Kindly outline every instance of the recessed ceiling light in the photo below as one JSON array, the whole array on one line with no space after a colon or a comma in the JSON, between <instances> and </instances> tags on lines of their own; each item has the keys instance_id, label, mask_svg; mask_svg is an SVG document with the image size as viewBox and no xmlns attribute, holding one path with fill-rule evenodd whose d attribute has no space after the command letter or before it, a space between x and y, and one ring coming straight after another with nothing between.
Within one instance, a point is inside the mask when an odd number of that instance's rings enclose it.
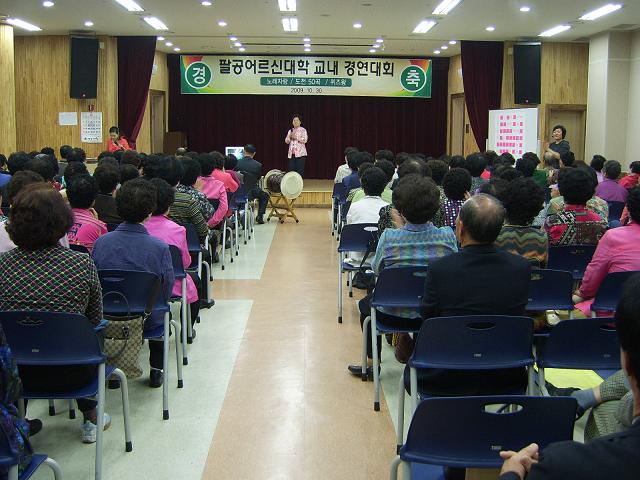
<instances>
[{"instance_id":1,"label":"recessed ceiling light","mask_svg":"<svg viewBox=\"0 0 640 480\"><path fill-rule=\"evenodd\" d=\"M307 52L311 52L311 48L304 48L304 51Z\"/></svg>"},{"instance_id":2,"label":"recessed ceiling light","mask_svg":"<svg viewBox=\"0 0 640 480\"><path fill-rule=\"evenodd\" d=\"M164 41L165 39L165 37L159 36L157 38L158 41Z\"/></svg>"},{"instance_id":3,"label":"recessed ceiling light","mask_svg":"<svg viewBox=\"0 0 640 480\"><path fill-rule=\"evenodd\" d=\"M86 27L90 27L94 26L94 23L92 21L88 20L84 22L84 26Z\"/></svg>"},{"instance_id":4,"label":"recessed ceiling light","mask_svg":"<svg viewBox=\"0 0 640 480\"><path fill-rule=\"evenodd\" d=\"M218 22L218 26L222 27L226 27L227 26L227 22L223 21L225 20L221 20Z\"/></svg>"},{"instance_id":5,"label":"recessed ceiling light","mask_svg":"<svg viewBox=\"0 0 640 480\"><path fill-rule=\"evenodd\" d=\"M212 4L212 2L207 0L203 0L201 3L202 6L211 6Z\"/></svg>"},{"instance_id":6,"label":"recessed ceiling light","mask_svg":"<svg viewBox=\"0 0 640 480\"><path fill-rule=\"evenodd\" d=\"M145 10L133 0L114 0L118 3L124 7L129 11L134 12L141 12Z\"/></svg>"},{"instance_id":7,"label":"recessed ceiling light","mask_svg":"<svg viewBox=\"0 0 640 480\"><path fill-rule=\"evenodd\" d=\"M381 44L373 44L372 47L378 49L376 48L380 48Z\"/></svg>"},{"instance_id":8,"label":"recessed ceiling light","mask_svg":"<svg viewBox=\"0 0 640 480\"><path fill-rule=\"evenodd\" d=\"M280 12L295 12L296 10L296 0L278 0L278 4Z\"/></svg>"},{"instance_id":9,"label":"recessed ceiling light","mask_svg":"<svg viewBox=\"0 0 640 480\"><path fill-rule=\"evenodd\" d=\"M453 40L450 40L449 43L450 45L454 45L457 44L457 41Z\"/></svg>"},{"instance_id":10,"label":"recessed ceiling light","mask_svg":"<svg viewBox=\"0 0 640 480\"><path fill-rule=\"evenodd\" d=\"M442 45L441 48L441 50L447 50L448 48L448 46L446 45Z\"/></svg>"},{"instance_id":11,"label":"recessed ceiling light","mask_svg":"<svg viewBox=\"0 0 640 480\"><path fill-rule=\"evenodd\" d=\"M177 52L181 51L182 50L178 47L175 47L173 50Z\"/></svg>"},{"instance_id":12,"label":"recessed ceiling light","mask_svg":"<svg viewBox=\"0 0 640 480\"><path fill-rule=\"evenodd\" d=\"M305 42L311 42L311 38L309 37L304 37L303 40Z\"/></svg>"},{"instance_id":13,"label":"recessed ceiling light","mask_svg":"<svg viewBox=\"0 0 640 480\"><path fill-rule=\"evenodd\" d=\"M590 12L589 12L579 18L584 21L594 20L601 17L618 10L622 8L622 4L611 4L611 3Z\"/></svg>"},{"instance_id":14,"label":"recessed ceiling light","mask_svg":"<svg viewBox=\"0 0 640 480\"><path fill-rule=\"evenodd\" d=\"M432 13L434 15L446 15L456 6L462 1L460 0L443 0L436 6Z\"/></svg>"},{"instance_id":15,"label":"recessed ceiling light","mask_svg":"<svg viewBox=\"0 0 640 480\"><path fill-rule=\"evenodd\" d=\"M491 32L495 31L495 27L493 26L488 26L484 29L487 31Z\"/></svg>"},{"instance_id":16,"label":"recessed ceiling light","mask_svg":"<svg viewBox=\"0 0 640 480\"><path fill-rule=\"evenodd\" d=\"M239 50L240 52L244 52L247 50L243 47L240 47Z\"/></svg>"},{"instance_id":17,"label":"recessed ceiling light","mask_svg":"<svg viewBox=\"0 0 640 480\"><path fill-rule=\"evenodd\" d=\"M376 53L377 51L377 50L372 48L372 49L369 50L369 53Z\"/></svg>"},{"instance_id":18,"label":"recessed ceiling light","mask_svg":"<svg viewBox=\"0 0 640 480\"><path fill-rule=\"evenodd\" d=\"M362 24L358 22L357 22L353 24L353 28L359 29L362 28Z\"/></svg>"},{"instance_id":19,"label":"recessed ceiling light","mask_svg":"<svg viewBox=\"0 0 640 480\"><path fill-rule=\"evenodd\" d=\"M156 17L148 16L143 18L146 23L147 23L152 27L157 30L168 30L168 27L160 20Z\"/></svg>"},{"instance_id":20,"label":"recessed ceiling light","mask_svg":"<svg viewBox=\"0 0 640 480\"><path fill-rule=\"evenodd\" d=\"M311 47L311 44L309 43L304 43L304 47Z\"/></svg>"},{"instance_id":21,"label":"recessed ceiling light","mask_svg":"<svg viewBox=\"0 0 640 480\"><path fill-rule=\"evenodd\" d=\"M525 13L530 12L531 8L528 6L522 6L520 9L520 11Z\"/></svg>"},{"instance_id":22,"label":"recessed ceiling light","mask_svg":"<svg viewBox=\"0 0 640 480\"><path fill-rule=\"evenodd\" d=\"M29 23L23 20L15 18L9 18L5 21L14 26L30 31L40 31L43 30L39 27Z\"/></svg>"},{"instance_id":23,"label":"recessed ceiling light","mask_svg":"<svg viewBox=\"0 0 640 480\"><path fill-rule=\"evenodd\" d=\"M436 22L433 20L423 20L414 28L413 33L425 33L429 31L432 27L436 25Z\"/></svg>"},{"instance_id":24,"label":"recessed ceiling light","mask_svg":"<svg viewBox=\"0 0 640 480\"><path fill-rule=\"evenodd\" d=\"M568 25L559 25L557 26L542 32L537 36L544 37L550 37L568 30L572 27Z\"/></svg>"},{"instance_id":25,"label":"recessed ceiling light","mask_svg":"<svg viewBox=\"0 0 640 480\"><path fill-rule=\"evenodd\" d=\"M173 46L173 43L169 41L168 41L164 44L169 47Z\"/></svg>"},{"instance_id":26,"label":"recessed ceiling light","mask_svg":"<svg viewBox=\"0 0 640 480\"><path fill-rule=\"evenodd\" d=\"M441 53L440 50L434 50L434 54L439 55Z\"/></svg>"},{"instance_id":27,"label":"recessed ceiling light","mask_svg":"<svg viewBox=\"0 0 640 480\"><path fill-rule=\"evenodd\" d=\"M285 17L283 18L282 19L282 23L284 31L289 32L294 32L298 30L298 19L295 17Z\"/></svg>"},{"instance_id":28,"label":"recessed ceiling light","mask_svg":"<svg viewBox=\"0 0 640 480\"><path fill-rule=\"evenodd\" d=\"M53 7L55 5L53 1L43 1L42 5L44 6L42 7Z\"/></svg>"},{"instance_id":29,"label":"recessed ceiling light","mask_svg":"<svg viewBox=\"0 0 640 480\"><path fill-rule=\"evenodd\" d=\"M230 36L229 39L230 41L234 42L238 40L238 38L234 36Z\"/></svg>"},{"instance_id":30,"label":"recessed ceiling light","mask_svg":"<svg viewBox=\"0 0 640 480\"><path fill-rule=\"evenodd\" d=\"M240 42L236 41L235 43L234 41L234 46L236 47L240 47L243 45Z\"/></svg>"},{"instance_id":31,"label":"recessed ceiling light","mask_svg":"<svg viewBox=\"0 0 640 480\"><path fill-rule=\"evenodd\" d=\"M381 37L380 37L376 39L376 43L383 43L384 41L385 40Z\"/></svg>"}]
</instances>

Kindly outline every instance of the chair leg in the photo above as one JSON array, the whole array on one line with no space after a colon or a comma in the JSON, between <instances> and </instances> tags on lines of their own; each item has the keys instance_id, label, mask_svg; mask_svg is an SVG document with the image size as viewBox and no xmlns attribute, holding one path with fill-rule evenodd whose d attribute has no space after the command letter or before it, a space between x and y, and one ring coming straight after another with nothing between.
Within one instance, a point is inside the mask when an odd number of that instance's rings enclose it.
<instances>
[{"instance_id":1,"label":"chair leg","mask_svg":"<svg viewBox=\"0 0 640 480\"><path fill-rule=\"evenodd\" d=\"M104 421L105 399L105 363L100 363L98 370L98 384L97 407L97 421L96 444L95 467L95 480L101 480L102 478L103 441L104 433Z\"/></svg>"},{"instance_id":2,"label":"chair leg","mask_svg":"<svg viewBox=\"0 0 640 480\"><path fill-rule=\"evenodd\" d=\"M55 480L62 480L63 476L63 472L61 468L57 462L51 458L48 458L43 462L52 470L54 477Z\"/></svg>"},{"instance_id":3,"label":"chair leg","mask_svg":"<svg viewBox=\"0 0 640 480\"><path fill-rule=\"evenodd\" d=\"M71 399L69 399L68 402L68 408L69 410L68 415L69 419L74 419L76 418L76 414L74 405L74 401Z\"/></svg>"},{"instance_id":4,"label":"chair leg","mask_svg":"<svg viewBox=\"0 0 640 480\"><path fill-rule=\"evenodd\" d=\"M234 233L233 228L229 227L228 229L229 231L230 251L229 255L230 259L230 263L234 263L234 253L235 249L234 240Z\"/></svg>"},{"instance_id":5,"label":"chair leg","mask_svg":"<svg viewBox=\"0 0 640 480\"><path fill-rule=\"evenodd\" d=\"M18 465L15 465L9 468L7 479L10 480L19 480Z\"/></svg>"},{"instance_id":6,"label":"chair leg","mask_svg":"<svg viewBox=\"0 0 640 480\"><path fill-rule=\"evenodd\" d=\"M115 369L112 374L113 375L117 376L120 381L121 387L120 385L121 392L123 411L125 435L125 452L132 452L132 441L130 423L129 403L128 384L126 376L120 369Z\"/></svg>"},{"instance_id":7,"label":"chair leg","mask_svg":"<svg viewBox=\"0 0 640 480\"><path fill-rule=\"evenodd\" d=\"M349 271L348 274L348 279L349 293L349 297L353 297L353 276L354 278L353 272Z\"/></svg>"},{"instance_id":8,"label":"chair leg","mask_svg":"<svg viewBox=\"0 0 640 480\"><path fill-rule=\"evenodd\" d=\"M176 354L177 374L178 380L177 384L177 388L183 388L182 363L180 360L180 353L181 349L178 332L178 325L176 321L172 320L171 319L170 323L174 330ZM182 345L182 349L186 348ZM188 322L190 325L190 318ZM168 348L168 341L167 343L167 350ZM168 367L168 361L167 364ZM166 382L166 376L165 379Z\"/></svg>"},{"instance_id":9,"label":"chair leg","mask_svg":"<svg viewBox=\"0 0 640 480\"><path fill-rule=\"evenodd\" d=\"M185 306L184 310L185 310L184 318L186 319L182 323L182 329L186 327L187 337L185 345L183 342L182 352L183 358L186 359L187 357L187 351L186 344L190 344L194 343L193 342L193 328L191 323L190 312L190 306L188 305L188 301L186 297L186 285L183 291L183 301ZM184 366L188 364L183 361Z\"/></svg>"},{"instance_id":10,"label":"chair leg","mask_svg":"<svg viewBox=\"0 0 640 480\"><path fill-rule=\"evenodd\" d=\"M368 315L363 322L362 331L362 340L361 363L362 368L361 373L361 380L366 383L367 379L367 333L371 319Z\"/></svg>"},{"instance_id":11,"label":"chair leg","mask_svg":"<svg viewBox=\"0 0 640 480\"><path fill-rule=\"evenodd\" d=\"M400 376L399 387L398 399L398 403L397 432L397 453L399 454L401 446L404 442L404 412L405 394L404 375L403 371Z\"/></svg>"},{"instance_id":12,"label":"chair leg","mask_svg":"<svg viewBox=\"0 0 640 480\"><path fill-rule=\"evenodd\" d=\"M380 383L379 372L380 360L378 355L377 342L378 335L377 331L376 310L372 306L371 311L371 340L373 360L374 395L374 411L380 411Z\"/></svg>"},{"instance_id":13,"label":"chair leg","mask_svg":"<svg viewBox=\"0 0 640 480\"><path fill-rule=\"evenodd\" d=\"M538 367L538 386L541 392L542 396L550 396L550 395L546 386L544 368Z\"/></svg>"},{"instance_id":14,"label":"chair leg","mask_svg":"<svg viewBox=\"0 0 640 480\"><path fill-rule=\"evenodd\" d=\"M24 398L20 398L18 401L18 409L20 418L24 419L25 418L26 412L25 402Z\"/></svg>"},{"instance_id":15,"label":"chair leg","mask_svg":"<svg viewBox=\"0 0 640 480\"><path fill-rule=\"evenodd\" d=\"M207 278L210 278L211 281L213 281L213 276L211 267L207 262L203 261L202 264L206 273ZM210 288L209 282L207 282L206 285L206 300L208 301L211 299Z\"/></svg>"},{"instance_id":16,"label":"chair leg","mask_svg":"<svg viewBox=\"0 0 640 480\"><path fill-rule=\"evenodd\" d=\"M403 476L403 480L411 480L412 478L412 474L411 463L409 462L402 462Z\"/></svg>"},{"instance_id":17,"label":"chair leg","mask_svg":"<svg viewBox=\"0 0 640 480\"><path fill-rule=\"evenodd\" d=\"M48 404L49 402L49 416L55 416L56 414L55 408L55 404L53 399L49 399Z\"/></svg>"},{"instance_id":18,"label":"chair leg","mask_svg":"<svg viewBox=\"0 0 640 480\"><path fill-rule=\"evenodd\" d=\"M399 456L397 456L392 460L390 470L390 480L397 480L398 474L398 468L399 466L402 462Z\"/></svg>"},{"instance_id":19,"label":"chair leg","mask_svg":"<svg viewBox=\"0 0 640 480\"><path fill-rule=\"evenodd\" d=\"M411 416L413 416L417 408L419 401L418 387L417 378L417 370L414 368L410 368L410 378L411 400L412 400L411 405Z\"/></svg>"},{"instance_id":20,"label":"chair leg","mask_svg":"<svg viewBox=\"0 0 640 480\"><path fill-rule=\"evenodd\" d=\"M342 301L343 303L342 296L342 253L339 253L338 264L338 323L342 323L342 306L343 308Z\"/></svg>"},{"instance_id":21,"label":"chair leg","mask_svg":"<svg viewBox=\"0 0 640 480\"><path fill-rule=\"evenodd\" d=\"M235 248L236 246L235 255L238 256L239 254L239 213L240 212L236 211L235 216Z\"/></svg>"},{"instance_id":22,"label":"chair leg","mask_svg":"<svg viewBox=\"0 0 640 480\"><path fill-rule=\"evenodd\" d=\"M163 419L168 421L169 417L168 392L169 371L168 367L169 345L169 338L170 326L169 313L167 312L164 316L164 324L163 347L163 370L164 376L163 387Z\"/></svg>"},{"instance_id":23,"label":"chair leg","mask_svg":"<svg viewBox=\"0 0 640 480\"><path fill-rule=\"evenodd\" d=\"M224 220L223 223L222 230L221 251L220 259L221 265L221 269L224 270L225 268L224 262L225 260L225 256L226 234L226 220Z\"/></svg>"}]
</instances>

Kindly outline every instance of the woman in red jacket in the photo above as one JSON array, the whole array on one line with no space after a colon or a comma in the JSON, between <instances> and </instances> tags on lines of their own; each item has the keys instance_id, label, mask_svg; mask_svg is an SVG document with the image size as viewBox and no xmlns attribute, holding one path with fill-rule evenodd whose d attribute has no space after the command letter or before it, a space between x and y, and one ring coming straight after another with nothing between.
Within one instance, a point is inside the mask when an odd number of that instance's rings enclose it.
<instances>
[{"instance_id":1,"label":"woman in red jacket","mask_svg":"<svg viewBox=\"0 0 640 480\"><path fill-rule=\"evenodd\" d=\"M127 150L132 150L125 138L121 136L119 128L116 126L112 126L109 130L108 151L113 152L120 150L124 151Z\"/></svg>"}]
</instances>

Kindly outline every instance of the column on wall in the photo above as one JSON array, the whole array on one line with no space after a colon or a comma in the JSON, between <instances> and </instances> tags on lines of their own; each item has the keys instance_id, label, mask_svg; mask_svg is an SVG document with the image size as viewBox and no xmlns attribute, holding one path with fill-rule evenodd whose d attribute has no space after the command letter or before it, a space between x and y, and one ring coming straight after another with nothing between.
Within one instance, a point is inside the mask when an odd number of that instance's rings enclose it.
<instances>
[{"instance_id":1,"label":"column on wall","mask_svg":"<svg viewBox=\"0 0 640 480\"><path fill-rule=\"evenodd\" d=\"M2 92L2 100L0 103L0 153L7 155L16 150L16 126L15 93L14 49L13 34L13 27L9 25L0 24L0 92Z\"/></svg>"}]
</instances>

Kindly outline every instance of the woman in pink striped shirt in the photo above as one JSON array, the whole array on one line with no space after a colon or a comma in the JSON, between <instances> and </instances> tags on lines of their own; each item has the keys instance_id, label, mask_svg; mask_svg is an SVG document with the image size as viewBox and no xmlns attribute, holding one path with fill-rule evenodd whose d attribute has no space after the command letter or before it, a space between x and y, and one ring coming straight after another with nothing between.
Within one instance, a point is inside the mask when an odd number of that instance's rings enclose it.
<instances>
[{"instance_id":1,"label":"woman in pink striped shirt","mask_svg":"<svg viewBox=\"0 0 640 480\"><path fill-rule=\"evenodd\" d=\"M297 114L293 116L292 123L293 128L289 130L285 139L285 143L289 145L288 152L289 163L288 168L289 171L297 171L303 178L304 176L305 162L307 158L306 144L308 139L308 135L306 129L301 126L301 116Z\"/></svg>"},{"instance_id":2,"label":"woman in pink striped shirt","mask_svg":"<svg viewBox=\"0 0 640 480\"><path fill-rule=\"evenodd\" d=\"M95 242L100 236L107 233L107 228L105 223L98 219L98 215L93 208L98 191L97 183L91 175L87 174L80 174L73 177L66 190L68 199L73 213L73 224L67 235L70 244L75 244L84 246L91 252Z\"/></svg>"}]
</instances>

